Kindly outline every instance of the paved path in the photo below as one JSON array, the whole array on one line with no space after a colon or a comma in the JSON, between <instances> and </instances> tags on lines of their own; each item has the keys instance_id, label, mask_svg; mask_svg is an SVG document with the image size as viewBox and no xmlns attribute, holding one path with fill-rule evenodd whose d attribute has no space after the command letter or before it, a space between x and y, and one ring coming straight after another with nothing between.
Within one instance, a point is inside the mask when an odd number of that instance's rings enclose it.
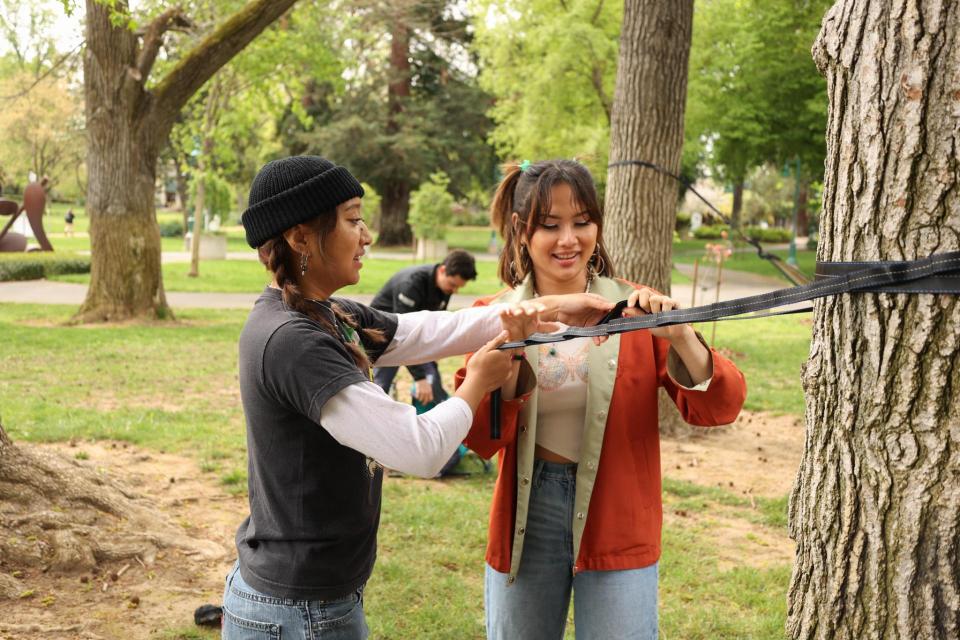
<instances>
[{"instance_id":1,"label":"paved path","mask_svg":"<svg viewBox=\"0 0 960 640\"><path fill-rule=\"evenodd\" d=\"M416 258L413 252L380 251L367 252L366 257L372 259L383 259L405 261L412 261ZM162 263L189 263L192 255L188 252L176 252L164 251L162 255ZM250 251L227 252L226 259L231 260L245 260L254 261L258 260L257 253L251 249ZM480 262L495 262L499 256L487 253L473 253L474 258ZM90 252L80 252L88 255Z\"/></svg>"},{"instance_id":2,"label":"paved path","mask_svg":"<svg viewBox=\"0 0 960 640\"><path fill-rule=\"evenodd\" d=\"M44 280L31 281L0 282L0 303L65 304L79 306L85 298L87 285ZM260 292L246 293L210 293L166 292L168 303L174 308L250 309ZM750 273L727 271L720 295L720 300L725 300L759 294L787 286L779 280ZM671 293L684 306L691 306L691 284L675 284ZM454 295L449 306L454 309L470 306L476 300L476 296ZM715 302L715 291L697 291L697 305ZM368 304L373 297L370 293L349 296L356 301ZM682 273L692 272L692 265L678 264L677 268Z\"/></svg>"},{"instance_id":3,"label":"paved path","mask_svg":"<svg viewBox=\"0 0 960 640\"><path fill-rule=\"evenodd\" d=\"M0 282L0 303L65 304L79 306L85 300L87 285L45 280L30 281ZM172 308L250 309L260 294L260 291L249 293L212 293L166 292L167 301ZM460 308L472 305L477 296L454 295L451 300L451 308ZM349 298L368 305L373 298L373 294L356 294Z\"/></svg>"}]
</instances>

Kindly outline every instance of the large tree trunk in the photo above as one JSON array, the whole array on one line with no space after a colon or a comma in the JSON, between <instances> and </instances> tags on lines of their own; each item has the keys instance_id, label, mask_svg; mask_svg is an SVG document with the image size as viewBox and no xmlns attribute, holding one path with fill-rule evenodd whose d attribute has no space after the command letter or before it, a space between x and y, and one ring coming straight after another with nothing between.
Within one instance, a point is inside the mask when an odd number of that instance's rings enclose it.
<instances>
[{"instance_id":1,"label":"large tree trunk","mask_svg":"<svg viewBox=\"0 0 960 640\"><path fill-rule=\"evenodd\" d=\"M110 13L128 11L126 0L107 3L100 0L87 0L84 87L88 142L87 212L90 217L91 253L91 279L86 298L77 315L79 321L118 320L133 317L164 317L169 315L162 284L160 265L160 236L154 208L154 188L158 153L183 105L216 72L297 0L251 0L182 57L173 68L147 91L146 85L167 30L189 24L179 7L169 8L150 22L139 36L127 28L123 19L115 26Z\"/></svg>"},{"instance_id":2,"label":"large tree trunk","mask_svg":"<svg viewBox=\"0 0 960 640\"><path fill-rule=\"evenodd\" d=\"M389 117L386 129L388 134L394 136L400 132L402 125L402 115L411 92L411 72L409 54L410 31L400 14L393 18L391 33L390 72L388 90L388 103ZM381 203L381 217L378 244L384 246L408 245L412 243L412 231L407 222L411 187L402 166L402 158L395 156L394 161L400 164L394 175L385 182Z\"/></svg>"},{"instance_id":3,"label":"large tree trunk","mask_svg":"<svg viewBox=\"0 0 960 640\"><path fill-rule=\"evenodd\" d=\"M169 314L163 290L160 269L160 236L154 208L154 189L158 149L140 125L138 108L143 94L128 83L128 68L138 52L137 37L131 30L114 28L110 22L110 9L99 2L88 2L84 78L88 147L87 161L88 175L86 210L90 219L91 261L91 279L86 298L77 316L82 321L116 320L134 316L162 317Z\"/></svg>"},{"instance_id":4,"label":"large tree trunk","mask_svg":"<svg viewBox=\"0 0 960 640\"><path fill-rule=\"evenodd\" d=\"M788 633L794 639L830 638L839 640L960 638L960 303L955 296L864 294L825 299L815 305L813 339L803 378L807 401L805 450L789 509L790 532L798 546L789 594ZM819 260L914 259L960 247L960 3L841 0L828 13L812 53L827 80L830 103Z\"/></svg>"},{"instance_id":5,"label":"large tree trunk","mask_svg":"<svg viewBox=\"0 0 960 640\"><path fill-rule=\"evenodd\" d=\"M610 161L637 160L652 162L674 173L679 173L682 148L688 60L692 27L693 1L626 0L625 4L611 126ZM672 240L677 204L676 185L671 178L649 169L637 167L617 167L609 171L607 180L605 238L619 274L630 280L648 285L666 293L670 290Z\"/></svg>"},{"instance_id":6,"label":"large tree trunk","mask_svg":"<svg viewBox=\"0 0 960 640\"><path fill-rule=\"evenodd\" d=\"M680 172L689 52L692 32L693 0L626 0L625 4L611 126L610 161L637 160L652 162L676 174ZM649 169L637 167L620 167L609 170L606 191L604 236L619 276L669 294L671 285L672 243L677 205L676 185L671 178ZM664 435L685 436L691 433L671 401L660 393L660 430Z\"/></svg>"},{"instance_id":7,"label":"large tree trunk","mask_svg":"<svg viewBox=\"0 0 960 640\"><path fill-rule=\"evenodd\" d=\"M377 242L379 246L407 246L412 244L412 233L407 221L409 210L411 188L401 177L388 181L381 196L381 210L380 231Z\"/></svg>"}]
</instances>

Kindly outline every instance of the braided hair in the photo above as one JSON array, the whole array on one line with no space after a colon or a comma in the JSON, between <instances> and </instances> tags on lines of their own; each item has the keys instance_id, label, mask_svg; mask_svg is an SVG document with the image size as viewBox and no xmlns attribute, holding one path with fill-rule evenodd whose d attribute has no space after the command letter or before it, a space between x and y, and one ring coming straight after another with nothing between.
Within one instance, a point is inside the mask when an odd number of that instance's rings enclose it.
<instances>
[{"instance_id":1,"label":"braided hair","mask_svg":"<svg viewBox=\"0 0 960 640\"><path fill-rule=\"evenodd\" d=\"M279 235L264 242L258 249L259 259L273 275L277 285L281 288L283 303L290 309L298 312L317 322L329 333L343 343L350 353L357 367L366 372L371 366L370 360L362 345L343 339L340 332L328 314L321 311L321 306L303 296L296 267L297 252L292 249L283 236ZM330 306L337 321L351 328L364 338L369 344L378 344L385 341L383 331L359 327L355 318L332 301ZM321 249L327 236L336 225L337 216L335 210L319 216L309 223L319 233Z\"/></svg>"}]
</instances>

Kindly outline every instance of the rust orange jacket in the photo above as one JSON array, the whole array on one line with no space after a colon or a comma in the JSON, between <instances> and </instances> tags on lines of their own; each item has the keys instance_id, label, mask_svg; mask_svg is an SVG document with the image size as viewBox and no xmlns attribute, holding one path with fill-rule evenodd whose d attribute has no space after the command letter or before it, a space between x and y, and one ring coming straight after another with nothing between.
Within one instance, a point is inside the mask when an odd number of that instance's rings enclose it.
<instances>
[{"instance_id":1,"label":"rust orange jacket","mask_svg":"<svg viewBox=\"0 0 960 640\"><path fill-rule=\"evenodd\" d=\"M727 425L735 420L746 397L744 376L730 361L711 349L713 373L706 391L687 390L668 375L668 367L680 381L687 372L667 341L654 337L646 329L612 337L601 346L591 346L588 357L589 373L586 423L577 474L577 494L574 511L574 570L619 570L646 567L660 559L662 512L658 414L658 389L663 386L689 424L703 426ZM483 399L465 443L480 455L488 458L500 451L498 477L491 506L486 560L495 570L515 576L520 564L533 463L536 419L536 389L501 404L501 438L491 441L489 430L490 396ZM613 301L625 299L635 284L600 277L591 290ZM479 306L495 302L515 302L533 296L532 288L527 282L516 289L476 302ZM538 369L538 347L526 348L530 375ZM465 375L465 368L457 372L458 387Z\"/></svg>"}]
</instances>

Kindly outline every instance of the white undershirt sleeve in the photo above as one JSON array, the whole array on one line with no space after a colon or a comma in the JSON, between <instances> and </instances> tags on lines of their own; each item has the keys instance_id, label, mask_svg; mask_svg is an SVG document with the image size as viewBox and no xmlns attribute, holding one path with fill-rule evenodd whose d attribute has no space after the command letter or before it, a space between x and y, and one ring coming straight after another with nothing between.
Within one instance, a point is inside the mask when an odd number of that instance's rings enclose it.
<instances>
[{"instance_id":1,"label":"white undershirt sleeve","mask_svg":"<svg viewBox=\"0 0 960 640\"><path fill-rule=\"evenodd\" d=\"M425 413L417 415L413 406L392 400L380 387L370 381L349 385L327 400L321 409L320 424L341 444L356 450L375 460L387 468L422 477L435 477L466 436L472 423L473 417L470 407L465 401L455 396L444 401Z\"/></svg>"},{"instance_id":2,"label":"white undershirt sleeve","mask_svg":"<svg viewBox=\"0 0 960 640\"><path fill-rule=\"evenodd\" d=\"M441 311L423 311L399 314L397 330L385 351L375 362L376 366L396 366L423 363L476 351L484 344L498 335L502 329L499 317L500 310L507 305L497 304L481 307L474 307L453 312Z\"/></svg>"}]
</instances>

